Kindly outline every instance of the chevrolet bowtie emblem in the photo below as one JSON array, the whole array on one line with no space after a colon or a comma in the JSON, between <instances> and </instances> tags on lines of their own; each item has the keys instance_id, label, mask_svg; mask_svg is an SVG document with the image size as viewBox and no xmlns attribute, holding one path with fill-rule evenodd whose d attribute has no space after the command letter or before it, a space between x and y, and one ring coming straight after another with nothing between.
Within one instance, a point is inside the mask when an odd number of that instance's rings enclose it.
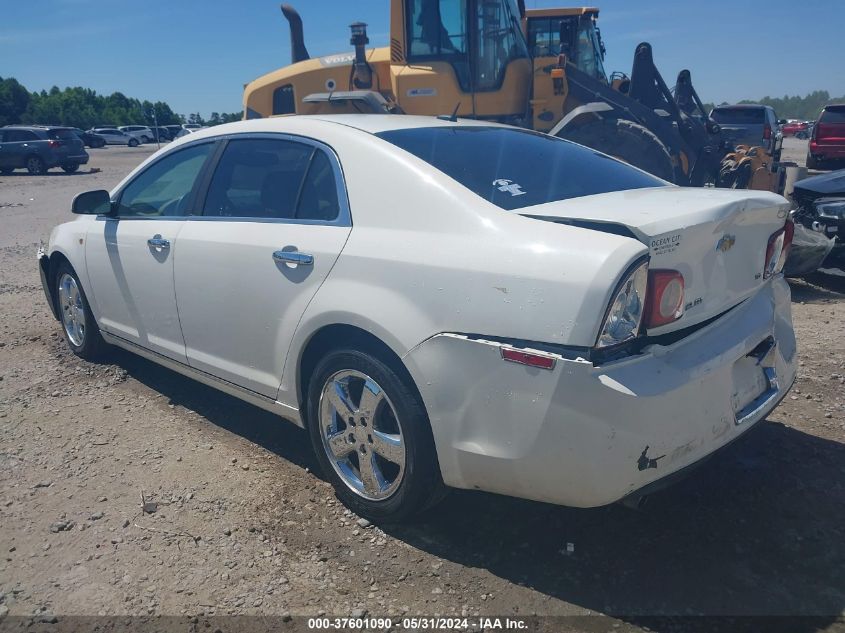
<instances>
[{"instance_id":1,"label":"chevrolet bowtie emblem","mask_svg":"<svg viewBox=\"0 0 845 633\"><path fill-rule=\"evenodd\" d=\"M733 235L726 234L721 238L720 238L716 245L716 251L726 252L732 248L735 243L736 239Z\"/></svg>"}]
</instances>

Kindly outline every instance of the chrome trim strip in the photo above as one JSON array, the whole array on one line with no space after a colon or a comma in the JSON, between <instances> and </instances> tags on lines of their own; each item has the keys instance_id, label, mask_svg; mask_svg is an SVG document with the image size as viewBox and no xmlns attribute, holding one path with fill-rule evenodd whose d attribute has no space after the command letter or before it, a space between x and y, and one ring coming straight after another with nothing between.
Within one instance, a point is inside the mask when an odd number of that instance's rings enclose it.
<instances>
[{"instance_id":1,"label":"chrome trim strip","mask_svg":"<svg viewBox=\"0 0 845 633\"><path fill-rule=\"evenodd\" d=\"M219 378L208 373L189 366L114 335L101 330L102 337L108 343L124 349L190 378L258 407L276 414L301 427L304 425L299 409L260 394Z\"/></svg>"}]
</instances>

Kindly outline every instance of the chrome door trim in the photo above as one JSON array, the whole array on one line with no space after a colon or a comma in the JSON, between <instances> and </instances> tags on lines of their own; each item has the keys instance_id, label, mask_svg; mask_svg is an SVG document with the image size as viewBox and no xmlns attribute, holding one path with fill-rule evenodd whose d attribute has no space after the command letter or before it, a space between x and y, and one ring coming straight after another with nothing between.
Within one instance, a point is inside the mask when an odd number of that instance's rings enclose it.
<instances>
[{"instance_id":1,"label":"chrome door trim","mask_svg":"<svg viewBox=\"0 0 845 633\"><path fill-rule=\"evenodd\" d=\"M314 261L314 256L310 254L304 253L297 251L289 251L279 250L274 252L272 256L275 262L308 266L313 265Z\"/></svg>"},{"instance_id":2,"label":"chrome door trim","mask_svg":"<svg viewBox=\"0 0 845 633\"><path fill-rule=\"evenodd\" d=\"M258 407L276 414L297 425L304 428L304 424L299 409L273 399L184 364L105 331L101 330L101 335L106 342L138 355L164 367Z\"/></svg>"}]
</instances>

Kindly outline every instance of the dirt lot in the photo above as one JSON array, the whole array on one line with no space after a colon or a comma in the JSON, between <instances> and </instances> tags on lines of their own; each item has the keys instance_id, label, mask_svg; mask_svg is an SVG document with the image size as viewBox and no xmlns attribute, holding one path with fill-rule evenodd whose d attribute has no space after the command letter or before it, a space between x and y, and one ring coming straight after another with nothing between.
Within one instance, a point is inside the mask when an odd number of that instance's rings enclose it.
<instances>
[{"instance_id":1,"label":"dirt lot","mask_svg":"<svg viewBox=\"0 0 845 633\"><path fill-rule=\"evenodd\" d=\"M792 631L841 630L845 602L845 278L833 271L791 284L802 368L795 389L767 421L677 485L652 497L642 512L619 507L575 510L470 492L455 492L419 525L381 528L360 522L337 502L329 486L318 476L305 433L260 410L118 350L105 364L88 364L69 354L44 302L35 259L36 245L56 223L68 220L71 195L82 190L111 187L151 149L92 149L90 166L102 171L31 177L20 172L0 178L0 546L0 615L229 614L383 615L387 614L606 615L557 623L555 627L596 631L677 630L672 620L645 621L643 615L814 615L814 619L795 621ZM142 497L158 509L142 515Z\"/></svg>"}]
</instances>

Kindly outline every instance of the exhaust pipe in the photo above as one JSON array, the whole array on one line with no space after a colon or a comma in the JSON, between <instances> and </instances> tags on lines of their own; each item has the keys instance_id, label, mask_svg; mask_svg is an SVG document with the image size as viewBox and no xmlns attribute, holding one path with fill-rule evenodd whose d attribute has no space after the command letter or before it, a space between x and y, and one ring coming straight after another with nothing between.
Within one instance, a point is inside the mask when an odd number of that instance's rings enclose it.
<instances>
[{"instance_id":1,"label":"exhaust pipe","mask_svg":"<svg viewBox=\"0 0 845 633\"><path fill-rule=\"evenodd\" d=\"M289 4L283 3L280 7L283 14L289 24L291 39L291 55L293 63L310 59L310 57L304 43L303 27L301 18L297 11Z\"/></svg>"}]
</instances>

